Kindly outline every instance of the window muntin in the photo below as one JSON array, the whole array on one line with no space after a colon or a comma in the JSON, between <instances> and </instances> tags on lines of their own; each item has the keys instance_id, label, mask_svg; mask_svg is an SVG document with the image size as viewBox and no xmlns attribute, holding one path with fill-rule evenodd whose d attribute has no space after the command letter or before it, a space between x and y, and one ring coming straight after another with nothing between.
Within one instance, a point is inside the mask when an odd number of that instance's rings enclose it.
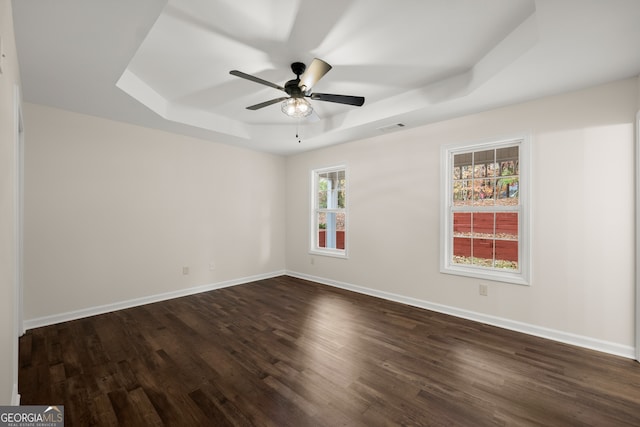
<instances>
[{"instance_id":1,"label":"window muntin","mask_svg":"<svg viewBox=\"0 0 640 427\"><path fill-rule=\"evenodd\" d=\"M314 170L312 174L313 186L312 212L311 227L312 233L310 250L315 253L336 256L346 256L347 192L347 175L345 166L336 167Z\"/></svg>"},{"instance_id":2,"label":"window muntin","mask_svg":"<svg viewBox=\"0 0 640 427\"><path fill-rule=\"evenodd\" d=\"M443 272L518 283L527 283L527 258L525 208L527 199L522 197L521 185L522 181L521 167L527 159L525 139L507 141L470 145L443 149L443 164L446 171L443 181L446 187L444 193L443 228L441 266Z\"/></svg>"}]
</instances>

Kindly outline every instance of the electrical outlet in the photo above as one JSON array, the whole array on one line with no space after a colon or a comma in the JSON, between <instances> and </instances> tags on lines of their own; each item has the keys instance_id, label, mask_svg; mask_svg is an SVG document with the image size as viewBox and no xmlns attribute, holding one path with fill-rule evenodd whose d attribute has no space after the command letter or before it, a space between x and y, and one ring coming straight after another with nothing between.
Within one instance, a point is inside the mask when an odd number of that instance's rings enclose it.
<instances>
[{"instance_id":1,"label":"electrical outlet","mask_svg":"<svg viewBox=\"0 0 640 427\"><path fill-rule=\"evenodd\" d=\"M311 257L310 260L310 264L313 265L315 264L315 260L314 257Z\"/></svg>"},{"instance_id":2,"label":"electrical outlet","mask_svg":"<svg viewBox=\"0 0 640 427\"><path fill-rule=\"evenodd\" d=\"M182 269L183 276L184 275L188 275L189 273L189 268L188 266L184 266Z\"/></svg>"},{"instance_id":3,"label":"electrical outlet","mask_svg":"<svg viewBox=\"0 0 640 427\"><path fill-rule=\"evenodd\" d=\"M480 284L479 287L479 294L482 296L488 296L488 285L486 284Z\"/></svg>"},{"instance_id":4,"label":"electrical outlet","mask_svg":"<svg viewBox=\"0 0 640 427\"><path fill-rule=\"evenodd\" d=\"M209 269L210 271L214 271L216 267L215 268L215 263L211 262L209 264Z\"/></svg>"}]
</instances>

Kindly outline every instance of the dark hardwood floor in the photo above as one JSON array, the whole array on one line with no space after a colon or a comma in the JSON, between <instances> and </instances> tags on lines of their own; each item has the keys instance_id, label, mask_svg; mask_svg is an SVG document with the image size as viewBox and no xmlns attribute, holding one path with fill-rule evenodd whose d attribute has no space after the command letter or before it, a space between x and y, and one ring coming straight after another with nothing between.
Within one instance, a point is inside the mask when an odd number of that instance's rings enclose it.
<instances>
[{"instance_id":1,"label":"dark hardwood floor","mask_svg":"<svg viewBox=\"0 0 640 427\"><path fill-rule=\"evenodd\" d=\"M27 331L20 341L19 390L22 404L64 404L67 426L111 425L134 426L156 425L179 426L465 426L504 425L576 426L640 426L640 366L637 362L317 284L289 277L280 277Z\"/></svg>"}]
</instances>

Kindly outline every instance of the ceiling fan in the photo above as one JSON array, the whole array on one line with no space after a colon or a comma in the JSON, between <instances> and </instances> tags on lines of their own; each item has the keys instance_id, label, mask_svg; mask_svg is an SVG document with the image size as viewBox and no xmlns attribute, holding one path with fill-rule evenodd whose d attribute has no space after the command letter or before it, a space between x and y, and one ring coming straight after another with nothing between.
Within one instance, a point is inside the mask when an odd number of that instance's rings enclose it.
<instances>
[{"instance_id":1,"label":"ceiling fan","mask_svg":"<svg viewBox=\"0 0 640 427\"><path fill-rule=\"evenodd\" d=\"M297 118L306 117L312 113L313 109L310 104L305 98L309 98L313 100L322 101L358 106L363 106L365 97L319 93L312 93L311 89L332 67L327 63L319 59L315 58L307 69L306 64L299 62L295 62L291 64L291 68L296 78L286 82L284 87L251 75L235 70L229 71L232 75L274 88L285 92L288 96L277 98L247 107L246 108L250 110L257 110L279 102L283 102L281 109L286 115Z\"/></svg>"}]
</instances>

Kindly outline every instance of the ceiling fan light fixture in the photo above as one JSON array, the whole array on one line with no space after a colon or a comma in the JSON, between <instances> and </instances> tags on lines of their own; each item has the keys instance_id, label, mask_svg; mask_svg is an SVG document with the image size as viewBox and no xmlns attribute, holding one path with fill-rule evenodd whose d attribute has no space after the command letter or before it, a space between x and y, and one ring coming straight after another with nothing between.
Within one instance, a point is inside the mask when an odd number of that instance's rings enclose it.
<instances>
[{"instance_id":1,"label":"ceiling fan light fixture","mask_svg":"<svg viewBox=\"0 0 640 427\"><path fill-rule=\"evenodd\" d=\"M311 89L332 67L327 63L315 57L308 69L302 62L295 62L291 64L291 69L297 78L285 82L284 87L255 76L236 70L230 70L230 74L250 81L274 88L286 93L289 97L280 97L246 107L249 110L257 110L284 101L281 105L282 112L291 118L304 118L310 116L313 112L313 108L305 98L308 97L315 101L322 101L355 106L363 106L365 97L322 93L312 93Z\"/></svg>"},{"instance_id":2,"label":"ceiling fan light fixture","mask_svg":"<svg viewBox=\"0 0 640 427\"><path fill-rule=\"evenodd\" d=\"M297 118L302 118L307 117L314 111L311 105L305 98L293 98L293 97L284 101L281 106L281 109L283 113L290 117Z\"/></svg>"}]
</instances>

